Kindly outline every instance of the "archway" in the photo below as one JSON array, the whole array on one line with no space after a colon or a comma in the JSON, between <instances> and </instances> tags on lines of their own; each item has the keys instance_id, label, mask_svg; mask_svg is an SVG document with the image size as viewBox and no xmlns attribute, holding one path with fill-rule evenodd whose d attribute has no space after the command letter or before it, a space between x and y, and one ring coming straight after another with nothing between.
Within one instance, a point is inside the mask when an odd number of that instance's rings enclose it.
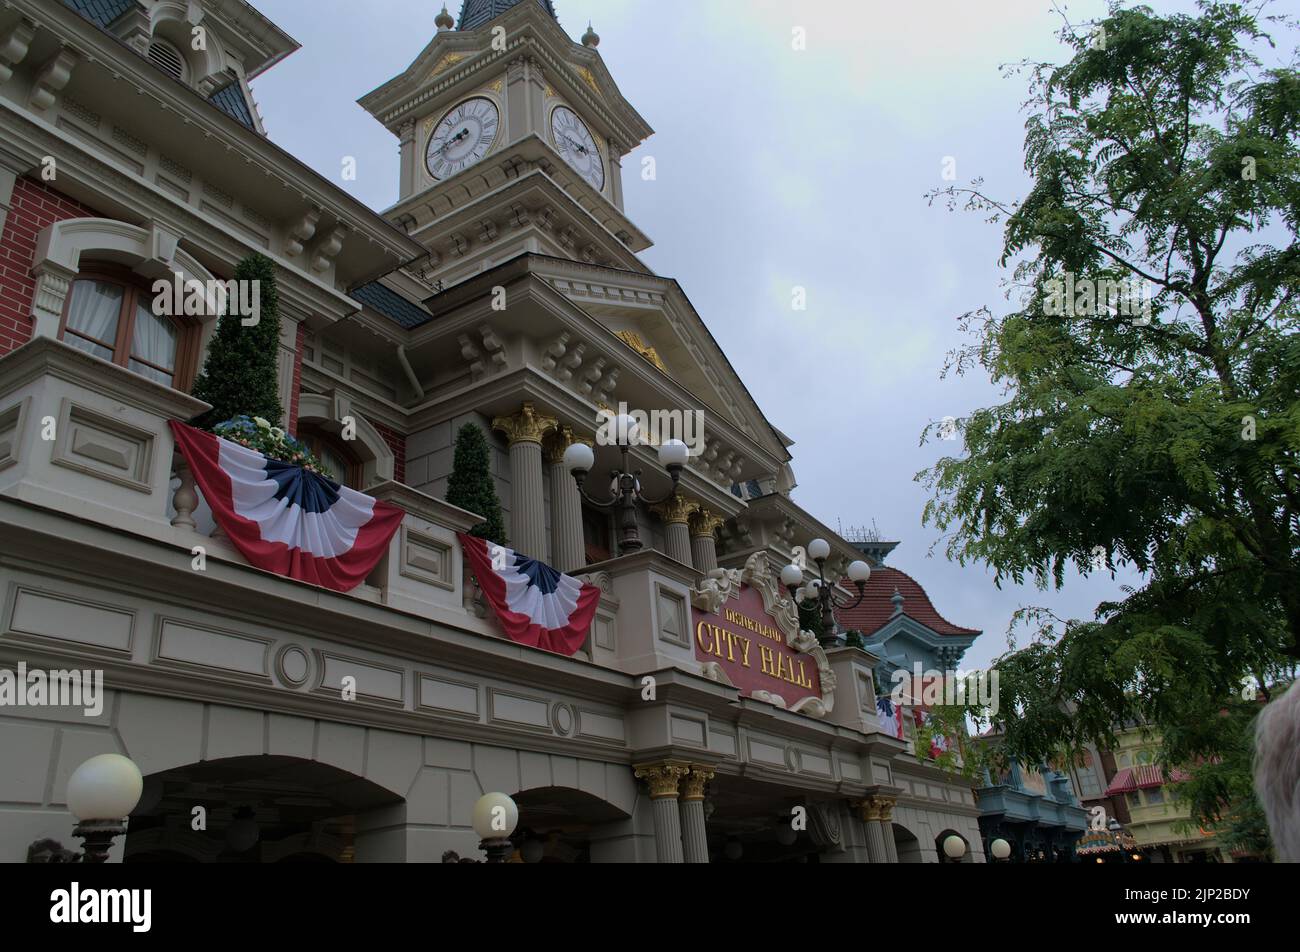
<instances>
[{"instance_id":1,"label":"archway","mask_svg":"<svg viewBox=\"0 0 1300 952\"><path fill-rule=\"evenodd\" d=\"M940 863L970 863L974 862L972 855L970 842L964 835L953 829L949 828L944 830L935 837L935 846L936 854ZM958 859L950 857L945 850L945 842L951 837L956 837L964 846L964 850Z\"/></svg>"},{"instance_id":2,"label":"archway","mask_svg":"<svg viewBox=\"0 0 1300 952\"><path fill-rule=\"evenodd\" d=\"M299 398L297 421L300 428L305 424L309 424L326 433L341 435L344 429L343 418L350 417L356 431L347 442L350 449L359 458L362 469L361 489L395 478L395 455L380 433L371 423L332 394L318 394L302 393Z\"/></svg>"},{"instance_id":3,"label":"archway","mask_svg":"<svg viewBox=\"0 0 1300 952\"><path fill-rule=\"evenodd\" d=\"M892 830L899 863L923 863L924 859L920 841L917 836L905 827L897 823L892 823Z\"/></svg>"},{"instance_id":4,"label":"archway","mask_svg":"<svg viewBox=\"0 0 1300 952\"><path fill-rule=\"evenodd\" d=\"M358 818L402 804L402 797L377 784L332 765L294 757L255 755L195 763L148 775L142 800L130 819L123 862L169 862L179 860L223 863L314 862L350 862L357 848Z\"/></svg>"},{"instance_id":5,"label":"archway","mask_svg":"<svg viewBox=\"0 0 1300 952\"><path fill-rule=\"evenodd\" d=\"M517 855L522 861L550 863L584 863L592 861L593 836L598 836L602 829L629 819L629 815L618 807L589 793L573 788L552 786L531 789L514 794L513 799L521 812L514 840L519 849Z\"/></svg>"}]
</instances>

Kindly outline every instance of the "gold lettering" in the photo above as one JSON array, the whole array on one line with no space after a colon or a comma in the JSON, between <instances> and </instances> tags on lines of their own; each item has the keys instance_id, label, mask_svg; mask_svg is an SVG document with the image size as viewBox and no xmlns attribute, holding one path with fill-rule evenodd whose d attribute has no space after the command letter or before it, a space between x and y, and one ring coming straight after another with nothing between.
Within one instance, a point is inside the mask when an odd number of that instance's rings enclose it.
<instances>
[{"instance_id":1,"label":"gold lettering","mask_svg":"<svg viewBox=\"0 0 1300 952\"><path fill-rule=\"evenodd\" d=\"M774 652L769 646L761 645L759 647L761 663L761 673L775 676L774 663Z\"/></svg>"},{"instance_id":2,"label":"gold lettering","mask_svg":"<svg viewBox=\"0 0 1300 952\"><path fill-rule=\"evenodd\" d=\"M713 627L706 624L708 623L702 620L697 625L697 634L696 632L697 643L701 650L706 653L710 653L711 649L710 645L705 642L704 636L706 627Z\"/></svg>"},{"instance_id":3,"label":"gold lettering","mask_svg":"<svg viewBox=\"0 0 1300 952\"><path fill-rule=\"evenodd\" d=\"M727 660L733 662L735 661L734 650L734 643L738 636L731 632L725 632L727 640Z\"/></svg>"},{"instance_id":4,"label":"gold lettering","mask_svg":"<svg viewBox=\"0 0 1300 952\"><path fill-rule=\"evenodd\" d=\"M738 639L742 642L743 648L742 662L743 666L750 667L749 660L750 639L742 637Z\"/></svg>"}]
</instances>

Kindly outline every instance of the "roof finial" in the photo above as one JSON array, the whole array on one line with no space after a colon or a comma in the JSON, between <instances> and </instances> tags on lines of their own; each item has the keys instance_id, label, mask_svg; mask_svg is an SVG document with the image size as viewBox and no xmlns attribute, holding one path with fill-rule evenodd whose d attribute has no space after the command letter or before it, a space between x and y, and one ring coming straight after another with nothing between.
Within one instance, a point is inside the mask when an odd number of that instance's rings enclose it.
<instances>
[{"instance_id":1,"label":"roof finial","mask_svg":"<svg viewBox=\"0 0 1300 952\"><path fill-rule=\"evenodd\" d=\"M894 607L894 614L896 615L901 613L903 609L903 605L905 598L896 587L890 600Z\"/></svg>"},{"instance_id":2,"label":"roof finial","mask_svg":"<svg viewBox=\"0 0 1300 952\"><path fill-rule=\"evenodd\" d=\"M450 30L455 26L455 21L448 11L444 2L441 12L435 17L435 24L440 32Z\"/></svg>"},{"instance_id":3,"label":"roof finial","mask_svg":"<svg viewBox=\"0 0 1300 952\"><path fill-rule=\"evenodd\" d=\"M586 33L582 36L581 41L583 45L589 48L595 48L599 46L600 38L593 30L590 20Z\"/></svg>"}]
</instances>

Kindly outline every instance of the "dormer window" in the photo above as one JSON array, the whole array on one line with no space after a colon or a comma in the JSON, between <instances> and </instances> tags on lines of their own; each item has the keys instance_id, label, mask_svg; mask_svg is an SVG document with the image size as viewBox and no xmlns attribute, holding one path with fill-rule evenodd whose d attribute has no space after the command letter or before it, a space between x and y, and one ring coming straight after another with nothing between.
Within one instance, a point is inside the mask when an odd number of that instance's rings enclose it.
<instances>
[{"instance_id":1,"label":"dormer window","mask_svg":"<svg viewBox=\"0 0 1300 952\"><path fill-rule=\"evenodd\" d=\"M182 82L188 82L188 65L186 59L174 45L165 40L156 38L151 41L148 51L148 57L151 62L165 73Z\"/></svg>"}]
</instances>

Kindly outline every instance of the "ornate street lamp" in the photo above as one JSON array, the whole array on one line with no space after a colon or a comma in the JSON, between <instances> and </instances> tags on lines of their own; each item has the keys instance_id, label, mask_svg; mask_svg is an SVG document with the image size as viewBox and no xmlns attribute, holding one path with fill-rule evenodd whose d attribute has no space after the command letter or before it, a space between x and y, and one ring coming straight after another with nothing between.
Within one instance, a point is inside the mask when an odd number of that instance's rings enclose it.
<instances>
[{"instance_id":1,"label":"ornate street lamp","mask_svg":"<svg viewBox=\"0 0 1300 952\"><path fill-rule=\"evenodd\" d=\"M67 785L66 802L69 810L79 821L73 829L73 836L84 840L84 852L80 854L67 850L54 840L44 840L33 843L28 852L28 862L51 863L73 862L106 863L114 838L127 832L126 819L139 802L143 789L142 774L132 760L117 754L104 754L87 759L72 773Z\"/></svg>"},{"instance_id":2,"label":"ornate street lamp","mask_svg":"<svg viewBox=\"0 0 1300 952\"><path fill-rule=\"evenodd\" d=\"M796 593L804 579L804 569L791 563L781 570L781 580L798 606L814 601L820 608L820 630L817 634L819 643L824 647L834 647L843 643L843 638L835 632L834 609L848 610L858 606L865 596L865 584L871 573L870 567L865 561L855 560L847 568L848 577L857 587L857 598L850 601L847 596L838 598L825 576L825 563L831 552L829 543L817 537L807 545L807 552L817 565L819 577L803 587L806 593L810 587L814 593L814 598L799 599Z\"/></svg>"},{"instance_id":3,"label":"ornate street lamp","mask_svg":"<svg viewBox=\"0 0 1300 952\"><path fill-rule=\"evenodd\" d=\"M515 850L511 838L519 821L518 807L510 796L500 793L489 793L482 796L474 806L472 817L473 828L481 840L480 847L486 854L488 863L504 863Z\"/></svg>"},{"instance_id":4,"label":"ornate street lamp","mask_svg":"<svg viewBox=\"0 0 1300 952\"><path fill-rule=\"evenodd\" d=\"M670 499L677 491L681 474L689 458L689 448L680 440L671 439L664 442L658 450L659 460L672 479L672 488L663 497L654 499L644 496L640 483L641 470L629 470L629 456L630 448L640 442L639 426L633 417L624 413L615 419L616 441L622 456L621 466L611 471L610 498L601 501L588 494L584 487L587 476L594 464L594 450L582 443L572 443L564 453L563 462L574 477L580 494L590 504L599 509L618 513L620 522L620 555L638 551L643 547L637 525L636 508L638 501L652 507Z\"/></svg>"}]
</instances>

